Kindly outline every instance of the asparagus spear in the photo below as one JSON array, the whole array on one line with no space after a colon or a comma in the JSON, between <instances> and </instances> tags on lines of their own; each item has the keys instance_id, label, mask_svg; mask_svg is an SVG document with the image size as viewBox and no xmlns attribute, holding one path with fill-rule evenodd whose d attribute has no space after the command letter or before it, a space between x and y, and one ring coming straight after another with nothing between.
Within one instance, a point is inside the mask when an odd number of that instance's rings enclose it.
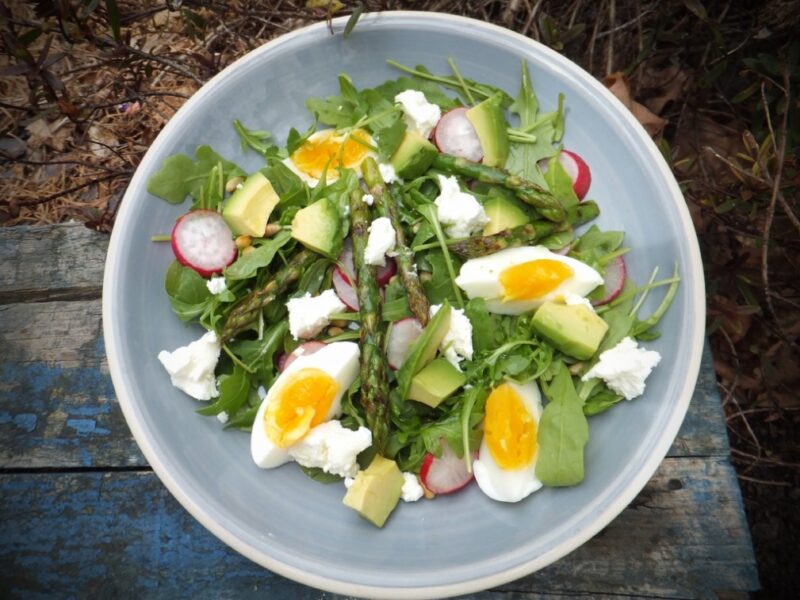
<instances>
[{"instance_id":1,"label":"asparagus spear","mask_svg":"<svg viewBox=\"0 0 800 600\"><path fill-rule=\"evenodd\" d=\"M400 191L393 186L387 188L382 178L375 160L369 157L362 164L362 172L365 181L375 199L378 208L382 215L389 218L396 233L396 258L400 278L408 294L409 309L423 326L429 321L429 303L420 281L415 263L413 250L409 247L404 234L397 207L400 201Z\"/></svg>"},{"instance_id":2,"label":"asparagus spear","mask_svg":"<svg viewBox=\"0 0 800 600\"><path fill-rule=\"evenodd\" d=\"M286 292L289 287L298 280L304 271L308 268L315 258L314 254L306 249L301 250L264 285L260 288L254 290L234 306L227 317L220 334L220 339L224 343L250 326L258 317L260 311L279 296Z\"/></svg>"},{"instance_id":3,"label":"asparagus spear","mask_svg":"<svg viewBox=\"0 0 800 600\"><path fill-rule=\"evenodd\" d=\"M367 423L372 433L373 444L379 454L384 455L389 435L389 389L386 362L383 355L385 332L382 325L382 314L381 298L376 279L376 268L364 262L364 253L368 239L368 231L370 222L368 206L362 200L363 193L360 189L352 192L350 198L351 235L353 243L353 252L357 283L356 288L360 308L361 386L361 402L364 408Z\"/></svg>"},{"instance_id":4,"label":"asparagus spear","mask_svg":"<svg viewBox=\"0 0 800 600\"><path fill-rule=\"evenodd\" d=\"M513 192L522 201L536 208L543 218L554 222L563 222L566 217L564 208L558 199L548 190L532 182L511 174L501 169L472 162L462 158L444 154L438 154L433 162L432 167L449 173L454 173L466 178L475 179L481 182L503 186Z\"/></svg>"},{"instance_id":5,"label":"asparagus spear","mask_svg":"<svg viewBox=\"0 0 800 600\"><path fill-rule=\"evenodd\" d=\"M487 236L474 236L449 245L450 250L461 257L466 259L479 257L494 253L507 248L531 244L543 239L552 234L567 230L572 226L578 226L594 219L599 215L599 208L595 202L587 201L569 208L566 212L567 218L563 223L559 224L544 220L539 220Z\"/></svg>"}]
</instances>

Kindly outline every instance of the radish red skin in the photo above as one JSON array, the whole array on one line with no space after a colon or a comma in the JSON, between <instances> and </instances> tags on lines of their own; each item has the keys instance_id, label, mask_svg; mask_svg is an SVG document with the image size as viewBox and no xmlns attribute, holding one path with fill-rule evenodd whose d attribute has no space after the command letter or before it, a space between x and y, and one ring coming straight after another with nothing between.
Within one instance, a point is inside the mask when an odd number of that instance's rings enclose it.
<instances>
[{"instance_id":1,"label":"radish red skin","mask_svg":"<svg viewBox=\"0 0 800 600\"><path fill-rule=\"evenodd\" d=\"M351 310L355 311L359 310L359 304L357 294L355 290L349 282L346 274L344 274L337 266L332 276L332 285L337 295L344 304Z\"/></svg>"},{"instance_id":2,"label":"radish red skin","mask_svg":"<svg viewBox=\"0 0 800 600\"><path fill-rule=\"evenodd\" d=\"M433 493L440 494L447 494L455 492L465 487L474 477L473 473L468 471L463 458L459 458L452 450L447 442L442 439L442 457L437 457L430 452L425 455L420 471L420 478L424 486ZM478 453L472 453L472 460L476 457Z\"/></svg>"},{"instance_id":3,"label":"radish red skin","mask_svg":"<svg viewBox=\"0 0 800 600\"><path fill-rule=\"evenodd\" d=\"M572 159L577 167L577 173L573 180L573 189L579 200L584 199L587 194L591 184L591 172L587 163L577 154L568 150L562 150L561 155Z\"/></svg>"},{"instance_id":4,"label":"radish red skin","mask_svg":"<svg viewBox=\"0 0 800 600\"><path fill-rule=\"evenodd\" d=\"M626 265L622 256L618 256L610 263L606 267L604 280L605 294L601 299L593 302L593 306L600 306L609 303L619 296L624 287L627 275Z\"/></svg>"},{"instance_id":5,"label":"radish red skin","mask_svg":"<svg viewBox=\"0 0 800 600\"><path fill-rule=\"evenodd\" d=\"M204 277L222 273L223 269L235 261L238 253L230 230L220 214L215 211L203 209L197 209L189 212L179 218L172 229L171 238L171 246L176 259L183 265L193 269L200 275ZM193 240L196 244L213 242L218 245L219 256L199 256L203 249L194 248L195 257L191 256L193 249L185 246L189 245L188 241L181 242L183 230L188 227L198 227L199 220L205 220L216 229L212 233L218 239L210 240L200 230L195 231L198 239ZM206 264L198 264L202 261L206 261Z\"/></svg>"},{"instance_id":6,"label":"radish red skin","mask_svg":"<svg viewBox=\"0 0 800 600\"><path fill-rule=\"evenodd\" d=\"M307 356L312 354L326 346L325 342L319 341L310 341L302 344L289 354L281 354L278 360L278 369L281 373L300 356ZM302 353L297 352L302 349Z\"/></svg>"}]
</instances>

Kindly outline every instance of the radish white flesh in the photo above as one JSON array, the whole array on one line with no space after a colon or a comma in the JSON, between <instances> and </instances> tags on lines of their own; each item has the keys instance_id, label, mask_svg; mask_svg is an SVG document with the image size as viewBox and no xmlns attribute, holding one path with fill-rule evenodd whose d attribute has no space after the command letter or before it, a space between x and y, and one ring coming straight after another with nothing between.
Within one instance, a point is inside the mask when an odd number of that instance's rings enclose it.
<instances>
[{"instance_id":1,"label":"radish white flesh","mask_svg":"<svg viewBox=\"0 0 800 600\"><path fill-rule=\"evenodd\" d=\"M423 331L423 327L417 319L410 317L393 322L389 330L387 342L387 361L390 367L396 370L400 368L407 357L410 347Z\"/></svg>"},{"instance_id":2,"label":"radish white flesh","mask_svg":"<svg viewBox=\"0 0 800 600\"><path fill-rule=\"evenodd\" d=\"M582 200L587 194L591 184L591 173L587 164L580 156L573 152L566 150L562 150L559 154L559 161L573 183L573 190L579 200ZM542 172L546 172L549 165L549 160L543 160L539 162Z\"/></svg>"},{"instance_id":3,"label":"radish white flesh","mask_svg":"<svg viewBox=\"0 0 800 600\"><path fill-rule=\"evenodd\" d=\"M377 283L381 286L386 285L397 272L397 268L395 260L387 256L386 263L383 267L377 267L376 277Z\"/></svg>"},{"instance_id":4,"label":"radish white flesh","mask_svg":"<svg viewBox=\"0 0 800 600\"><path fill-rule=\"evenodd\" d=\"M339 272L341 277L349 284L355 283L355 269L354 265L352 244L351 240L348 238L344 240L343 247L338 259L338 264L335 270Z\"/></svg>"},{"instance_id":5,"label":"radish white flesh","mask_svg":"<svg viewBox=\"0 0 800 600\"><path fill-rule=\"evenodd\" d=\"M312 354L323 348L326 344L320 341L310 341L302 344L289 354L282 354L278 360L278 369L281 373L294 361L301 356L307 356Z\"/></svg>"},{"instance_id":6,"label":"radish white flesh","mask_svg":"<svg viewBox=\"0 0 800 600\"><path fill-rule=\"evenodd\" d=\"M184 215L178 219L172 231L171 238L172 249L178 261L182 264L193 269L203 277L208 277L213 274L221 273L224 267L232 263L237 257L237 249L232 236L232 232L219 213L209 210L194 210Z\"/></svg>"},{"instance_id":7,"label":"radish white flesh","mask_svg":"<svg viewBox=\"0 0 800 600\"><path fill-rule=\"evenodd\" d=\"M337 267L334 271L332 277L332 284L336 293L344 304L351 310L359 310L359 304L357 294L355 290L350 283L346 275Z\"/></svg>"},{"instance_id":8,"label":"radish white flesh","mask_svg":"<svg viewBox=\"0 0 800 600\"><path fill-rule=\"evenodd\" d=\"M605 295L599 300L592 302L596 307L612 301L620 294L624 286L626 278L626 267L622 256L618 256L610 263L605 267L604 282Z\"/></svg>"},{"instance_id":9,"label":"radish white flesh","mask_svg":"<svg viewBox=\"0 0 800 600\"><path fill-rule=\"evenodd\" d=\"M473 162L480 162L483 157L483 150L478 136L472 124L467 117L467 107L459 107L451 110L444 114L439 121L433 133L434 143L441 152L464 158Z\"/></svg>"},{"instance_id":10,"label":"radish white flesh","mask_svg":"<svg viewBox=\"0 0 800 600\"><path fill-rule=\"evenodd\" d=\"M431 453L426 453L420 472L420 479L425 487L436 494L446 494L454 492L464 487L473 479L473 474L468 472L464 459L458 457L447 442L442 440L442 456L437 457ZM477 453L473 453L474 460Z\"/></svg>"}]
</instances>

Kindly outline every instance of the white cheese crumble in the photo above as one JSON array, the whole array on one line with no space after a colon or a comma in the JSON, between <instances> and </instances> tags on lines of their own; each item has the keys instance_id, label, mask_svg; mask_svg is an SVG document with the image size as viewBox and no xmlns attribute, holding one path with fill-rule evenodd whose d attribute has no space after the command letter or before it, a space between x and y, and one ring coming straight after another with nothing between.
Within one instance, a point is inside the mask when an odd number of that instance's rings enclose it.
<instances>
[{"instance_id":1,"label":"white cheese crumble","mask_svg":"<svg viewBox=\"0 0 800 600\"><path fill-rule=\"evenodd\" d=\"M217 419L222 423L224 424L228 422L229 418L229 414L225 411L222 411L216 415Z\"/></svg>"},{"instance_id":2,"label":"white cheese crumble","mask_svg":"<svg viewBox=\"0 0 800 600\"><path fill-rule=\"evenodd\" d=\"M414 502L419 500L424 495L424 491L419 482L416 475L414 473L404 472L403 475L404 481L401 492L402 500L406 502Z\"/></svg>"},{"instance_id":3,"label":"white cheese crumble","mask_svg":"<svg viewBox=\"0 0 800 600\"><path fill-rule=\"evenodd\" d=\"M199 339L186 346L178 348L172 352L164 350L158 354L158 358L170 376L172 384L197 400L208 400L219 395L214 373L218 360L221 348L215 332L211 331L206 333Z\"/></svg>"},{"instance_id":4,"label":"white cheese crumble","mask_svg":"<svg viewBox=\"0 0 800 600\"><path fill-rule=\"evenodd\" d=\"M344 480L344 484L346 489L349 489L353 485L355 481L355 477L345 477Z\"/></svg>"},{"instance_id":5,"label":"white cheese crumble","mask_svg":"<svg viewBox=\"0 0 800 600\"><path fill-rule=\"evenodd\" d=\"M387 164L379 163L378 167L382 178L384 182L388 184L394 182L400 181L396 173L394 168L391 164Z\"/></svg>"},{"instance_id":6,"label":"white cheese crumble","mask_svg":"<svg viewBox=\"0 0 800 600\"><path fill-rule=\"evenodd\" d=\"M364 260L367 265L386 266L385 256L394 250L396 243L396 233L389 218L385 217L380 217L371 222L369 229L369 235L366 247L364 253Z\"/></svg>"},{"instance_id":7,"label":"white cheese crumble","mask_svg":"<svg viewBox=\"0 0 800 600\"><path fill-rule=\"evenodd\" d=\"M374 203L374 197L372 194L366 193L368 194L364 194L362 198L363 202L369 206L372 206Z\"/></svg>"},{"instance_id":8,"label":"white cheese crumble","mask_svg":"<svg viewBox=\"0 0 800 600\"><path fill-rule=\"evenodd\" d=\"M614 347L601 353L598 362L582 377L582 381L586 381L594 377L598 377L604 380L610 389L630 400L641 395L645 389L645 381L654 367L661 361L661 355L655 351L650 351L638 347L637 342L627 336Z\"/></svg>"},{"instance_id":9,"label":"white cheese crumble","mask_svg":"<svg viewBox=\"0 0 800 600\"><path fill-rule=\"evenodd\" d=\"M584 305L593 312L595 312L594 306L592 304L588 299L578 294L573 293L569 292L563 296L563 300L566 305Z\"/></svg>"},{"instance_id":10,"label":"white cheese crumble","mask_svg":"<svg viewBox=\"0 0 800 600\"><path fill-rule=\"evenodd\" d=\"M428 102L425 96L422 92L415 90L406 90L396 95L394 100L401 105L404 113L404 119L409 129L416 131L424 138L428 138L441 117L441 111L439 106Z\"/></svg>"},{"instance_id":11,"label":"white cheese crumble","mask_svg":"<svg viewBox=\"0 0 800 600\"><path fill-rule=\"evenodd\" d=\"M317 335L330 321L330 315L346 310L345 306L333 290L329 289L318 296L313 297L308 293L301 297L290 299L286 304L289 314L290 331L294 339L308 339Z\"/></svg>"},{"instance_id":12,"label":"white cheese crumble","mask_svg":"<svg viewBox=\"0 0 800 600\"><path fill-rule=\"evenodd\" d=\"M344 428L338 420L332 420L317 426L310 430L307 435L288 449L290 456L302 466L321 468L324 472L346 477L355 477L360 467L356 461L357 455L371 445L372 437L370 430L364 426L355 431Z\"/></svg>"},{"instance_id":13,"label":"white cheese crumble","mask_svg":"<svg viewBox=\"0 0 800 600\"><path fill-rule=\"evenodd\" d=\"M267 389L263 386L259 386L256 391L257 391L258 397L262 400L264 400L267 394Z\"/></svg>"},{"instance_id":14,"label":"white cheese crumble","mask_svg":"<svg viewBox=\"0 0 800 600\"><path fill-rule=\"evenodd\" d=\"M227 290L226 281L224 277L214 276L212 275L210 279L206 283L208 289L211 294L216 295L221 294Z\"/></svg>"},{"instance_id":15,"label":"white cheese crumble","mask_svg":"<svg viewBox=\"0 0 800 600\"><path fill-rule=\"evenodd\" d=\"M451 312L449 328L442 341L440 347L444 354L445 359L460 370L459 363L464 359L471 360L473 356L472 327L470 320L466 315L463 309L456 309L452 308ZM430 308L430 316L433 317L443 305L432 305Z\"/></svg>"},{"instance_id":16,"label":"white cheese crumble","mask_svg":"<svg viewBox=\"0 0 800 600\"><path fill-rule=\"evenodd\" d=\"M473 195L461 191L457 179L453 176L449 177L438 175L439 182L441 189L439 196L434 201L437 207L437 216L440 222L445 228L447 235L452 238L460 238L467 237L474 231L481 228L488 223L489 219L484 210Z\"/></svg>"}]
</instances>

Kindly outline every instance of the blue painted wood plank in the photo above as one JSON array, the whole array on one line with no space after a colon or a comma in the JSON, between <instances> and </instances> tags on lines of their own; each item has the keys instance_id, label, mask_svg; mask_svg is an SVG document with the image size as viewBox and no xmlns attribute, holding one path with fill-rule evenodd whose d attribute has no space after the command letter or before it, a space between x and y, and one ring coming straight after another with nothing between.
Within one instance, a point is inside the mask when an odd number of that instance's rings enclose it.
<instances>
[{"instance_id":1,"label":"blue painted wood plank","mask_svg":"<svg viewBox=\"0 0 800 600\"><path fill-rule=\"evenodd\" d=\"M56 596L202 598L315 598L332 597L286 580L257 566L220 543L177 504L151 472L83 473L0 474L0 568L6 593L13 597L40 598ZM530 597L560 597L581 594L641 595L680 598L715 598L719 590L750 590L758 587L754 560L739 497L735 487L735 475L727 460L667 459L636 501L599 535L567 557L540 572L498 588L497 593L477 594L472 598L507 598L514 592Z\"/></svg>"}]
</instances>

